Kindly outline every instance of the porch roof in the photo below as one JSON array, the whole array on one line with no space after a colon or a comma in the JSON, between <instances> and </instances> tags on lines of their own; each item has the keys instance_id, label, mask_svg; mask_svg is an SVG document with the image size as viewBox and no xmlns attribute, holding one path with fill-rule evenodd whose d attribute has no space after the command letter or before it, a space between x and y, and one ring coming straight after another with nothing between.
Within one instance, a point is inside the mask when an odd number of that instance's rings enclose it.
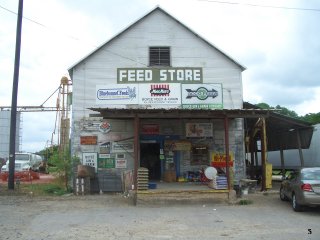
<instances>
[{"instance_id":1,"label":"porch roof","mask_svg":"<svg viewBox=\"0 0 320 240\"><path fill-rule=\"evenodd\" d=\"M309 148L313 133L313 127L310 123L293 118L282 115L271 110L261 109L208 109L210 110L202 109L127 109L105 108L90 108L91 111L99 112L99 114L92 114L89 116L99 116L108 119L131 119L137 117L141 119L223 119L227 118L231 119L236 118L243 118L245 124L244 129L247 135L252 131L258 118L266 118L267 146L268 151L276 151L281 149L285 150L290 149L299 149L300 146L303 150ZM300 141L298 138L298 133L300 136Z\"/></svg>"}]
</instances>

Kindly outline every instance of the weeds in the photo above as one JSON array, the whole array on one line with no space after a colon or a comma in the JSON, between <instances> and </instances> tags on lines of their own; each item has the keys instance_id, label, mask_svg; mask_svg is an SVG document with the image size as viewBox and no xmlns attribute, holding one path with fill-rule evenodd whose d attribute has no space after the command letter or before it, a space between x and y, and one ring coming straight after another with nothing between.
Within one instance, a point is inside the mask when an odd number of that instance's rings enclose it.
<instances>
[{"instance_id":1,"label":"weeds","mask_svg":"<svg viewBox=\"0 0 320 240\"><path fill-rule=\"evenodd\" d=\"M248 199L241 199L238 204L241 205L249 205L253 203L253 201Z\"/></svg>"}]
</instances>

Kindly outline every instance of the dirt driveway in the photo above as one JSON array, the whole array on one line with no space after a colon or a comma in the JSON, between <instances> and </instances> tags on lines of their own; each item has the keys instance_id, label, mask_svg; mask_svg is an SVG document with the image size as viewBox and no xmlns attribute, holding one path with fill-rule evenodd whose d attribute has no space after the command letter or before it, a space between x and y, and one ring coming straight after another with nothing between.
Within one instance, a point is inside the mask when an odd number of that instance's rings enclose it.
<instances>
[{"instance_id":1,"label":"dirt driveway","mask_svg":"<svg viewBox=\"0 0 320 240\"><path fill-rule=\"evenodd\" d=\"M301 213L296 213L291 210L290 204L279 200L277 194L264 195L259 193L247 195L254 202L246 206L222 204L193 204L178 206L133 206L130 201L119 194L108 194L89 196L42 197L22 196L0 196L0 239L35 239L56 240L109 239L247 239L315 239L320 239L320 231L319 227L320 211L314 209Z\"/></svg>"}]
</instances>

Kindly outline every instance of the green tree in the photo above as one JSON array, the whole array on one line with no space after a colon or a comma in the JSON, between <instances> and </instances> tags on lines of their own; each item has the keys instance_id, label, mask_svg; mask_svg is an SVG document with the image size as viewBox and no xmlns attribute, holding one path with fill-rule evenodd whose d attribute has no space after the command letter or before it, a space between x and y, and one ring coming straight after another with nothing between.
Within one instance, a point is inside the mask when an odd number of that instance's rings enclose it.
<instances>
[{"instance_id":1,"label":"green tree","mask_svg":"<svg viewBox=\"0 0 320 240\"><path fill-rule=\"evenodd\" d=\"M320 123L320 112L318 113L309 113L304 116L301 117L302 120L309 122L313 124L317 124Z\"/></svg>"},{"instance_id":2,"label":"green tree","mask_svg":"<svg viewBox=\"0 0 320 240\"><path fill-rule=\"evenodd\" d=\"M295 118L299 118L298 114L294 111L290 110L285 107L280 107L282 106L278 105L274 108L280 111L279 112L279 113L287 116Z\"/></svg>"},{"instance_id":3,"label":"green tree","mask_svg":"<svg viewBox=\"0 0 320 240\"><path fill-rule=\"evenodd\" d=\"M275 107L273 107L269 105L266 103L260 103L256 104L256 106L262 109L271 109L271 110L273 109L277 112L284 115L295 118L299 118L298 114L294 111L290 110L285 107L280 107L282 106L278 105Z\"/></svg>"},{"instance_id":4,"label":"green tree","mask_svg":"<svg viewBox=\"0 0 320 240\"><path fill-rule=\"evenodd\" d=\"M273 107L269 105L266 103L260 103L256 104L256 106L262 109L274 109L279 113L284 115L306 121L314 125L320 123L320 112L318 113L309 113L303 116L299 116L296 112L285 107L278 105L275 107Z\"/></svg>"},{"instance_id":5,"label":"green tree","mask_svg":"<svg viewBox=\"0 0 320 240\"><path fill-rule=\"evenodd\" d=\"M259 103L257 104L256 105L256 106L262 109L270 109L271 107L266 103Z\"/></svg>"},{"instance_id":6,"label":"green tree","mask_svg":"<svg viewBox=\"0 0 320 240\"><path fill-rule=\"evenodd\" d=\"M75 165L79 163L79 159L75 157L72 158L70 152L69 147L68 150L64 151L55 151L49 159L50 171L51 172L56 175L59 180L64 184L66 190L70 189L68 184L70 179L72 175L72 167L74 163Z\"/></svg>"},{"instance_id":7,"label":"green tree","mask_svg":"<svg viewBox=\"0 0 320 240\"><path fill-rule=\"evenodd\" d=\"M47 162L51 157L54 153L58 152L58 146L56 145L52 145L54 146L48 147L35 153L43 157L43 160Z\"/></svg>"}]
</instances>

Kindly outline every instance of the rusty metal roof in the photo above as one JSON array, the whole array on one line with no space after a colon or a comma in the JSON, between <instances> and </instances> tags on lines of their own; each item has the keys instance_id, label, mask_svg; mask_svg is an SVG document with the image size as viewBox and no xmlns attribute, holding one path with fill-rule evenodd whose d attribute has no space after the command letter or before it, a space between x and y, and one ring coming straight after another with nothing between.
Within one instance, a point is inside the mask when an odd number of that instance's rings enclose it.
<instances>
[{"instance_id":1,"label":"rusty metal roof","mask_svg":"<svg viewBox=\"0 0 320 240\"><path fill-rule=\"evenodd\" d=\"M99 114L91 114L91 116L101 116L107 119L131 119L137 117L141 119L206 119L243 118L245 124L244 129L246 133L249 133L255 126L257 119L262 118L266 118L266 126L268 151L274 151L282 149L284 150L291 149L298 149L300 145L302 149L309 148L313 133L313 127L310 123L286 116L275 112L271 110L260 109L256 108L248 109L216 109L212 110L196 109L127 109L105 108L89 108L93 111L99 112ZM300 134L300 144L299 143L297 132Z\"/></svg>"}]
</instances>

